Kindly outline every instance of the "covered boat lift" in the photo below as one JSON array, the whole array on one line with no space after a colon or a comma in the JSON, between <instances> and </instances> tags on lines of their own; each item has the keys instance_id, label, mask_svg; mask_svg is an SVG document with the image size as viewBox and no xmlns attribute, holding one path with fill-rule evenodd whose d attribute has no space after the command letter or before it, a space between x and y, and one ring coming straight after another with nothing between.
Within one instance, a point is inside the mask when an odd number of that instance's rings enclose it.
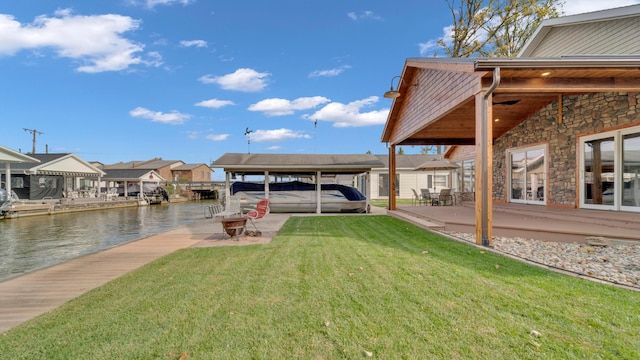
<instances>
[{"instance_id":1,"label":"covered boat lift","mask_svg":"<svg viewBox=\"0 0 640 360\"><path fill-rule=\"evenodd\" d=\"M11 203L12 194L11 183L11 163L40 163L40 160L34 158L16 151L0 146L0 163L5 163L5 182L3 183L5 186L4 190L6 191L7 200ZM0 201L0 206L2 205L3 201Z\"/></svg>"},{"instance_id":2,"label":"covered boat lift","mask_svg":"<svg viewBox=\"0 0 640 360\"><path fill-rule=\"evenodd\" d=\"M367 209L369 208L371 191L369 177L372 168L381 168L385 166L375 155L369 154L356 155L340 154L254 154L226 153L211 164L211 168L223 168L225 173L225 201L229 201L231 194L231 180L239 176L243 179L247 176L262 176L264 180L264 188L265 196L269 198L269 182L271 177L306 177L314 179L316 189L320 189L322 176L353 175L365 175L365 192ZM316 190L316 213L322 213L321 191Z\"/></svg>"},{"instance_id":3,"label":"covered boat lift","mask_svg":"<svg viewBox=\"0 0 640 360\"><path fill-rule=\"evenodd\" d=\"M110 183L123 183L123 196L125 197L129 196L129 190L132 185L134 190L138 190L139 205L147 205L151 202L157 203L157 199L145 199L145 184L150 184L155 188L160 187L160 183L167 181L155 171L146 169L105 169L105 176L102 178L108 190Z\"/></svg>"}]
</instances>

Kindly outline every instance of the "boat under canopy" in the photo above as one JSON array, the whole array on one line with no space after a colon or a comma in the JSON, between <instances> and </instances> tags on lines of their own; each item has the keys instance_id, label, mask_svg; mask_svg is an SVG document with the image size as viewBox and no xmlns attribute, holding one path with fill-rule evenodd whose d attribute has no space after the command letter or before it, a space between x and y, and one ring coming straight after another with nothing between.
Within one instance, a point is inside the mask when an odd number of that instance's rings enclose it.
<instances>
[{"instance_id":1,"label":"boat under canopy","mask_svg":"<svg viewBox=\"0 0 640 360\"><path fill-rule=\"evenodd\" d=\"M311 213L316 212L317 205L316 184L297 181L287 182L269 183L270 212L285 213ZM321 212L326 213L365 213L367 204L366 197L354 187L338 184L321 184ZM234 182L231 186L231 195L239 197L241 201L241 206L253 206L261 199L266 197L264 183L244 182Z\"/></svg>"}]
</instances>

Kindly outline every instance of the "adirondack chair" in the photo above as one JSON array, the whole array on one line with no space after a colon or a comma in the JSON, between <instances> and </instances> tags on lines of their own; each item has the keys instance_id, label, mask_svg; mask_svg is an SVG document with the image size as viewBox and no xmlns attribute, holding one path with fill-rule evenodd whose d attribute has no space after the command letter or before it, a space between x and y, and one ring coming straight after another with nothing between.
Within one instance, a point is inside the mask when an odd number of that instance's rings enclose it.
<instances>
[{"instance_id":1,"label":"adirondack chair","mask_svg":"<svg viewBox=\"0 0 640 360\"><path fill-rule=\"evenodd\" d=\"M218 207L213 207L213 217L218 219L223 218L229 216L242 216L242 211L239 198L235 196L231 196L228 201L222 209Z\"/></svg>"},{"instance_id":2,"label":"adirondack chair","mask_svg":"<svg viewBox=\"0 0 640 360\"><path fill-rule=\"evenodd\" d=\"M244 217L248 218L257 233L261 233L256 226L254 221L260 219L269 213L270 209L270 200L266 198L262 198L256 205L254 208L244 210L248 210Z\"/></svg>"}]
</instances>

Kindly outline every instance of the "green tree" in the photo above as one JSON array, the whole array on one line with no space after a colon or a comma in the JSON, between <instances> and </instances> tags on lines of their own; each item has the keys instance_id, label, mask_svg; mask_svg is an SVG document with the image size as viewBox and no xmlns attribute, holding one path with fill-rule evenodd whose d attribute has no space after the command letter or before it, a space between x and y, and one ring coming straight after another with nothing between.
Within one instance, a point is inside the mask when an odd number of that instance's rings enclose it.
<instances>
[{"instance_id":1,"label":"green tree","mask_svg":"<svg viewBox=\"0 0 640 360\"><path fill-rule=\"evenodd\" d=\"M398 147L397 154L400 155L404 155L405 153L402 147Z\"/></svg>"},{"instance_id":2,"label":"green tree","mask_svg":"<svg viewBox=\"0 0 640 360\"><path fill-rule=\"evenodd\" d=\"M443 49L447 56L457 58L479 56L504 57L515 57L543 19L557 17L562 13L558 9L564 3L556 0L446 0L453 18L453 22L449 38L444 38L437 41L438 46Z\"/></svg>"},{"instance_id":3,"label":"green tree","mask_svg":"<svg viewBox=\"0 0 640 360\"><path fill-rule=\"evenodd\" d=\"M420 149L421 154L441 154L444 148L444 146L442 145L427 145L429 146L425 146L421 147L421 151Z\"/></svg>"}]
</instances>

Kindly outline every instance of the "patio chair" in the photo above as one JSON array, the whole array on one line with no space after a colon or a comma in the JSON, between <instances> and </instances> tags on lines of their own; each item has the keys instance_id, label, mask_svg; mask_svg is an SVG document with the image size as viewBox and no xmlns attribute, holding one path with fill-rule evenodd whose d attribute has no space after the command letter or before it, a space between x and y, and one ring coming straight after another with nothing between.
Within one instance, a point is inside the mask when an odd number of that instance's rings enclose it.
<instances>
[{"instance_id":1,"label":"patio chair","mask_svg":"<svg viewBox=\"0 0 640 360\"><path fill-rule=\"evenodd\" d=\"M433 200L432 205L453 205L453 196L451 193L451 189L441 189L440 193L439 194L436 199Z\"/></svg>"},{"instance_id":2,"label":"patio chair","mask_svg":"<svg viewBox=\"0 0 640 360\"><path fill-rule=\"evenodd\" d=\"M423 203L423 199L422 199L421 195L419 195L415 189L412 189L413 195L412 201L412 205L415 205L417 202L419 206L420 205Z\"/></svg>"},{"instance_id":3,"label":"patio chair","mask_svg":"<svg viewBox=\"0 0 640 360\"><path fill-rule=\"evenodd\" d=\"M420 189L421 191L422 200L426 203L425 204L429 203L430 204L432 203L432 199L431 194L429 189Z\"/></svg>"},{"instance_id":4,"label":"patio chair","mask_svg":"<svg viewBox=\"0 0 640 360\"><path fill-rule=\"evenodd\" d=\"M254 208L248 209L247 213L246 213L245 217L248 218L252 225L255 230L256 234L260 234L260 232L256 226L254 221L260 219L266 215L270 213L270 199L264 198L258 202Z\"/></svg>"}]
</instances>

